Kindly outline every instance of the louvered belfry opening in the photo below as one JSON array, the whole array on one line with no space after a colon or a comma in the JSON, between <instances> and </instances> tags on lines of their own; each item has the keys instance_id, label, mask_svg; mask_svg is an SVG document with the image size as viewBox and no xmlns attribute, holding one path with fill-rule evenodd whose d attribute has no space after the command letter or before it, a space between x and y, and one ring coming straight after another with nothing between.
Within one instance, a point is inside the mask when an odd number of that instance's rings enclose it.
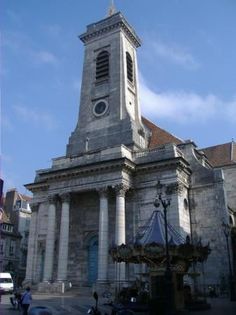
<instances>
[{"instance_id":1,"label":"louvered belfry opening","mask_svg":"<svg viewBox=\"0 0 236 315\"><path fill-rule=\"evenodd\" d=\"M133 62L131 57L129 53L127 52L126 51L126 55L127 71L127 77L130 82L133 83Z\"/></svg>"},{"instance_id":2,"label":"louvered belfry opening","mask_svg":"<svg viewBox=\"0 0 236 315\"><path fill-rule=\"evenodd\" d=\"M99 53L96 60L96 80L103 79L107 78L109 75L109 53L107 51L103 51Z\"/></svg>"}]
</instances>

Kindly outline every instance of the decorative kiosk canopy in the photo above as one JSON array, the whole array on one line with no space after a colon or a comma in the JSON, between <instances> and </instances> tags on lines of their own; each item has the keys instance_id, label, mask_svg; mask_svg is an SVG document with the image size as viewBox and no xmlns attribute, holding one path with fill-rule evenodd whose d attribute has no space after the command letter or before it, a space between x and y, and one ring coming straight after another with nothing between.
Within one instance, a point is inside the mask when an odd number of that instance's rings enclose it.
<instances>
[{"instance_id":1,"label":"decorative kiosk canopy","mask_svg":"<svg viewBox=\"0 0 236 315\"><path fill-rule=\"evenodd\" d=\"M164 269L166 264L165 238L164 223L164 214L160 211L154 211L145 228L141 228L138 232L134 244L123 244L119 246L116 246L110 249L110 254L115 262L138 263L145 263L152 268ZM210 252L209 245L203 246L200 242L195 245L191 244L189 236L186 237L186 240L176 231L174 227L167 223L168 233L168 239L170 260L171 270L181 273L186 273L192 262L202 262L206 260Z\"/></svg>"}]
</instances>

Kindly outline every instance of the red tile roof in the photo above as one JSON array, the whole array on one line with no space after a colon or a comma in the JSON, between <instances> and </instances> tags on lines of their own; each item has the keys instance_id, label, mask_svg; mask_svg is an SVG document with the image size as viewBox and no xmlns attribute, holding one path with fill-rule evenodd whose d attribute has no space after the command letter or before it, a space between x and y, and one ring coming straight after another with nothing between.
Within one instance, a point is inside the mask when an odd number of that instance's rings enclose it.
<instances>
[{"instance_id":1,"label":"red tile roof","mask_svg":"<svg viewBox=\"0 0 236 315\"><path fill-rule=\"evenodd\" d=\"M165 144L172 143L179 144L184 142L170 133L161 128L157 126L146 118L144 117L142 117L142 121L145 126L151 131L151 137L149 145L150 150L151 149Z\"/></svg>"},{"instance_id":2,"label":"red tile roof","mask_svg":"<svg viewBox=\"0 0 236 315\"><path fill-rule=\"evenodd\" d=\"M209 161L212 165L212 166L217 167L231 165L235 164L236 166L236 144L233 140L232 142L227 143L214 146L205 148L201 150L206 154L206 155Z\"/></svg>"},{"instance_id":3,"label":"red tile roof","mask_svg":"<svg viewBox=\"0 0 236 315\"><path fill-rule=\"evenodd\" d=\"M232 142L227 143L205 148L201 150L205 153L205 154L213 167L217 167L231 165L236 165L236 144L233 140ZM151 136L149 146L150 149L166 144L171 143L180 144L185 142L165 130L157 126L145 117L142 117L142 121L145 126L151 131Z\"/></svg>"},{"instance_id":4,"label":"red tile roof","mask_svg":"<svg viewBox=\"0 0 236 315\"><path fill-rule=\"evenodd\" d=\"M18 193L18 197L22 200L27 201L31 201L32 199L32 197L22 194Z\"/></svg>"},{"instance_id":5,"label":"red tile roof","mask_svg":"<svg viewBox=\"0 0 236 315\"><path fill-rule=\"evenodd\" d=\"M10 219L9 218L5 212L3 209L3 211L2 222L6 223L10 223Z\"/></svg>"}]
</instances>

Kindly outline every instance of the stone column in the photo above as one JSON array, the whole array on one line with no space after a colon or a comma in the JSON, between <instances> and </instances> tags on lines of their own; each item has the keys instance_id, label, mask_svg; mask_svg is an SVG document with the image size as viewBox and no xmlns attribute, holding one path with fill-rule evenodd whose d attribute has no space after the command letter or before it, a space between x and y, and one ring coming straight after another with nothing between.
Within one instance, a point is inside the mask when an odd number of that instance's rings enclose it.
<instances>
[{"instance_id":1,"label":"stone column","mask_svg":"<svg viewBox=\"0 0 236 315\"><path fill-rule=\"evenodd\" d=\"M107 188L106 188L99 190L100 200L99 225L99 237L98 258L98 282L103 282L103 283L107 282L108 278L108 249L109 245L108 232L108 203L107 192Z\"/></svg>"},{"instance_id":2,"label":"stone column","mask_svg":"<svg viewBox=\"0 0 236 315\"><path fill-rule=\"evenodd\" d=\"M63 281L61 282L67 281L67 274L68 254L69 230L69 217L70 199L70 195L71 194L68 193L61 195L62 203L61 217L60 232L59 247L58 266L57 277L57 281Z\"/></svg>"},{"instance_id":3,"label":"stone column","mask_svg":"<svg viewBox=\"0 0 236 315\"><path fill-rule=\"evenodd\" d=\"M35 251L36 232L37 228L37 221L38 213L39 203L33 203L35 204L30 204L30 207L32 211L30 223L30 228L29 233L28 244L27 263L26 272L26 276L24 282L25 284L30 283L32 283L33 279L33 273L34 259L36 254Z\"/></svg>"},{"instance_id":4,"label":"stone column","mask_svg":"<svg viewBox=\"0 0 236 315\"><path fill-rule=\"evenodd\" d=\"M115 188L116 192L116 210L115 241L116 245L126 244L126 240L125 211L125 194L128 189L128 187L122 184L121 185L117 185ZM124 282L126 278L125 273L125 263L121 263L117 264L116 276L117 280Z\"/></svg>"},{"instance_id":5,"label":"stone column","mask_svg":"<svg viewBox=\"0 0 236 315\"><path fill-rule=\"evenodd\" d=\"M56 209L56 196L50 196L49 199L48 219L47 222L48 226L47 227L46 248L45 255L43 282L48 282L52 280L53 262L54 253L55 239L55 229Z\"/></svg>"}]
</instances>

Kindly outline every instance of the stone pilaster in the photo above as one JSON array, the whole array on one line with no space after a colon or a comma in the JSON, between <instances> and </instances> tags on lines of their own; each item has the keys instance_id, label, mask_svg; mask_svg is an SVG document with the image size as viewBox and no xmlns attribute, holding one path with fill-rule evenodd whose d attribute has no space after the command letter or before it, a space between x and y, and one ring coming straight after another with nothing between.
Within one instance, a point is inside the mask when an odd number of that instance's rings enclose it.
<instances>
[{"instance_id":1,"label":"stone pilaster","mask_svg":"<svg viewBox=\"0 0 236 315\"><path fill-rule=\"evenodd\" d=\"M116 245L120 245L123 243L124 245L126 241L125 232L125 194L128 189L128 187L124 185L120 184L122 185L118 185L115 187L116 193L116 217L115 236L115 241Z\"/></svg>"},{"instance_id":2,"label":"stone pilaster","mask_svg":"<svg viewBox=\"0 0 236 315\"><path fill-rule=\"evenodd\" d=\"M116 210L115 241L116 245L126 244L126 232L125 211L125 194L128 189L128 187L122 184L115 186L116 194ZM120 282L124 282L126 280L125 271L125 263L119 263L118 265L117 263L116 274L116 280Z\"/></svg>"},{"instance_id":3,"label":"stone pilaster","mask_svg":"<svg viewBox=\"0 0 236 315\"><path fill-rule=\"evenodd\" d=\"M99 238L98 259L98 282L103 282L103 283L107 282L108 278L108 248L109 244L108 233L108 203L107 188L104 188L99 190L100 202L99 223Z\"/></svg>"},{"instance_id":4,"label":"stone pilaster","mask_svg":"<svg viewBox=\"0 0 236 315\"><path fill-rule=\"evenodd\" d=\"M28 242L27 264L26 271L26 276L24 282L25 283L32 283L33 279L33 270L35 253L35 249L36 231L37 221L38 213L39 203L33 203L35 204L30 204L30 205L32 212L30 223L29 237Z\"/></svg>"},{"instance_id":5,"label":"stone pilaster","mask_svg":"<svg viewBox=\"0 0 236 315\"><path fill-rule=\"evenodd\" d=\"M68 254L69 230L69 219L70 199L70 195L71 194L67 193L60 196L62 201L61 219L60 230L59 250L58 261L57 281L67 281L67 274Z\"/></svg>"},{"instance_id":6,"label":"stone pilaster","mask_svg":"<svg viewBox=\"0 0 236 315\"><path fill-rule=\"evenodd\" d=\"M53 261L55 241L55 227L56 207L56 195L49 197L48 221L46 243L45 259L44 268L43 282L48 282L52 280Z\"/></svg>"}]
</instances>

